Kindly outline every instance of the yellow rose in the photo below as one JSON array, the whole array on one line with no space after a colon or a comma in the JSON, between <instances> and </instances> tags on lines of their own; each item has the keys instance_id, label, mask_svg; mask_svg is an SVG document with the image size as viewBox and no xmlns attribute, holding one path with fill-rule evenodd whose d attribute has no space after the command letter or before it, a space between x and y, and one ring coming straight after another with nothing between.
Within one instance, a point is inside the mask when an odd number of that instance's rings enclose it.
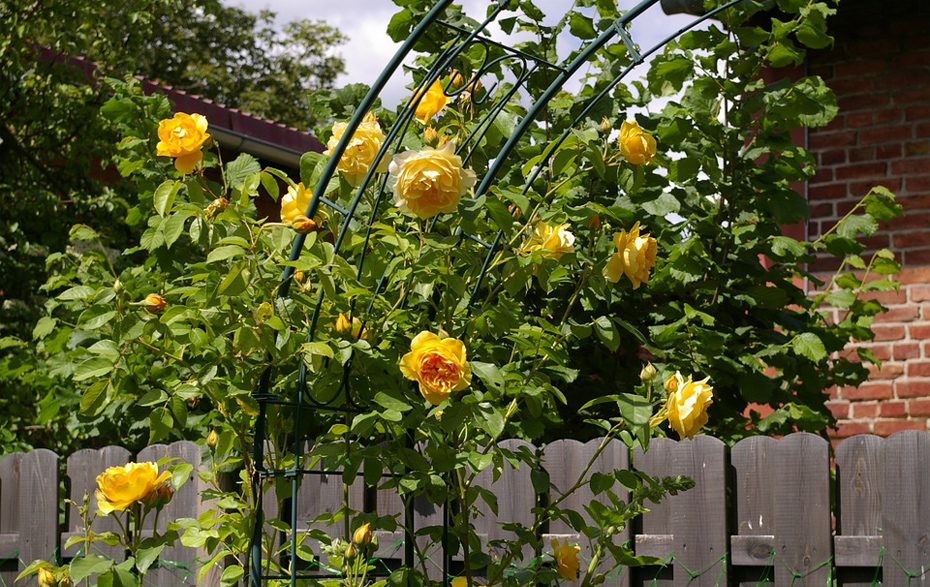
<instances>
[{"instance_id":1,"label":"yellow rose","mask_svg":"<svg viewBox=\"0 0 930 587\"><path fill-rule=\"evenodd\" d=\"M356 317L352 317L351 321L344 313L340 312L335 323L334 328L339 335L356 340L367 338L367 328L363 330L361 321Z\"/></svg>"},{"instance_id":2,"label":"yellow rose","mask_svg":"<svg viewBox=\"0 0 930 587\"><path fill-rule=\"evenodd\" d=\"M454 338L441 339L434 333L423 331L412 340L410 351L401 358L400 367L402 374L408 379L419 382L419 391L427 401L434 405L438 405L453 393L467 388L470 384L472 376L466 357L466 348L462 342Z\"/></svg>"},{"instance_id":3,"label":"yellow rose","mask_svg":"<svg viewBox=\"0 0 930 587\"><path fill-rule=\"evenodd\" d=\"M521 248L522 252L529 253L540 251L545 255L558 260L563 253L574 252L574 235L568 230L569 224L551 225L540 220L535 226L531 236Z\"/></svg>"},{"instance_id":4,"label":"yellow rose","mask_svg":"<svg viewBox=\"0 0 930 587\"><path fill-rule=\"evenodd\" d=\"M146 296L142 303L146 310L151 313L156 313L162 310L166 307L166 300L159 294L154 293Z\"/></svg>"},{"instance_id":5,"label":"yellow rose","mask_svg":"<svg viewBox=\"0 0 930 587\"><path fill-rule=\"evenodd\" d=\"M111 467L96 477L98 488L95 493L98 508L105 516L114 511L124 510L145 498L169 478L169 474L166 470L159 475L157 465L151 461L142 463L130 463L121 467Z\"/></svg>"},{"instance_id":6,"label":"yellow rose","mask_svg":"<svg viewBox=\"0 0 930 587\"><path fill-rule=\"evenodd\" d=\"M713 402L712 398L713 388L708 384L709 378L696 382L692 381L691 374L686 381L676 372L675 379L678 385L676 390L670 393L666 404L667 418L672 428L678 433L680 437L692 439L708 421L707 409Z\"/></svg>"},{"instance_id":7,"label":"yellow rose","mask_svg":"<svg viewBox=\"0 0 930 587\"><path fill-rule=\"evenodd\" d=\"M629 163L636 165L649 164L656 152L656 141L652 136L645 133L635 121L624 121L621 126L619 138L618 140L621 154Z\"/></svg>"},{"instance_id":8,"label":"yellow rose","mask_svg":"<svg viewBox=\"0 0 930 587\"><path fill-rule=\"evenodd\" d=\"M356 530L353 535L353 540L356 544L364 546L369 544L372 539L372 534L370 528L370 524L366 523L357 529Z\"/></svg>"},{"instance_id":9,"label":"yellow rose","mask_svg":"<svg viewBox=\"0 0 930 587\"><path fill-rule=\"evenodd\" d=\"M416 106L415 114L415 118L422 123L425 124L445 107L448 101L441 82L437 78L424 94L422 87L418 90L413 99L414 102L419 101Z\"/></svg>"},{"instance_id":10,"label":"yellow rose","mask_svg":"<svg viewBox=\"0 0 930 587\"><path fill-rule=\"evenodd\" d=\"M355 187L359 186L374 162L386 138L374 114L368 113L354 133L336 168L351 186ZM335 122L332 128L332 135L327 143L327 149L323 154L330 156L345 132L348 124L344 122ZM381 173L387 171L388 161L385 156L379 163L375 171Z\"/></svg>"},{"instance_id":11,"label":"yellow rose","mask_svg":"<svg viewBox=\"0 0 930 587\"><path fill-rule=\"evenodd\" d=\"M295 230L304 234L309 232L318 231L327 217L325 212L319 207L312 220L303 215L313 194L300 182L296 186L289 186L287 192L281 199L281 210L280 214L282 222L292 225Z\"/></svg>"},{"instance_id":12,"label":"yellow rose","mask_svg":"<svg viewBox=\"0 0 930 587\"><path fill-rule=\"evenodd\" d=\"M461 576L460 577L456 577L451 580L451 587L468 587L467 577ZM477 587L487 587L482 585Z\"/></svg>"},{"instance_id":13,"label":"yellow rose","mask_svg":"<svg viewBox=\"0 0 930 587\"><path fill-rule=\"evenodd\" d=\"M159 142L156 147L158 156L175 157L175 167L183 174L190 174L203 157L201 147L211 137L207 132L208 122L204 116L197 114L189 115L185 113L177 112L173 118L160 121L158 129Z\"/></svg>"},{"instance_id":14,"label":"yellow rose","mask_svg":"<svg viewBox=\"0 0 930 587\"><path fill-rule=\"evenodd\" d=\"M461 158L455 154L453 143L449 142L437 149L427 148L419 152L409 151L394 156L389 168L390 175L395 179L393 190L395 204L402 212L411 213L423 220L441 213L449 213L455 211L461 198L476 182L475 172L463 168Z\"/></svg>"},{"instance_id":15,"label":"yellow rose","mask_svg":"<svg viewBox=\"0 0 930 587\"><path fill-rule=\"evenodd\" d=\"M615 283L625 274L633 284L633 289L637 289L642 283L648 283L650 269L655 265L657 252L657 240L647 235L639 235L640 225L636 222L628 235L624 230L614 234L613 239L618 252L611 256L603 270L603 274L606 279Z\"/></svg>"},{"instance_id":16,"label":"yellow rose","mask_svg":"<svg viewBox=\"0 0 930 587\"><path fill-rule=\"evenodd\" d=\"M570 581L575 581L578 579L580 563L578 557L580 550L580 546L573 546L569 545L567 539L560 545L557 539L553 539L551 543L553 548L553 557L556 563L556 569L559 575L564 579Z\"/></svg>"},{"instance_id":17,"label":"yellow rose","mask_svg":"<svg viewBox=\"0 0 930 587\"><path fill-rule=\"evenodd\" d=\"M47 568L43 567L38 569L38 582L40 587L58 587L58 582L54 575L52 571Z\"/></svg>"}]
</instances>

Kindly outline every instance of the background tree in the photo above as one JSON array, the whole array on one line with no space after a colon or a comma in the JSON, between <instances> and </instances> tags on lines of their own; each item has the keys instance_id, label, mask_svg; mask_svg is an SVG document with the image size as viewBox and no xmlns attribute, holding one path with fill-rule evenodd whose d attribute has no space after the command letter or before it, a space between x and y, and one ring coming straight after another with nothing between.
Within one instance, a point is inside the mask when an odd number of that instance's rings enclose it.
<instances>
[{"instance_id":1,"label":"background tree","mask_svg":"<svg viewBox=\"0 0 930 587\"><path fill-rule=\"evenodd\" d=\"M43 369L34 369L37 359L29 342L44 299L38 288L46 281L46 257L69 247L69 227L78 221L97 227L111 251L120 251L138 240L141 219L126 216L136 201L136 188L106 169L113 156L118 135L101 111L112 93L110 87L91 77L91 68L76 67L66 57L80 57L98 63L108 75L135 73L280 122L305 128L317 123L306 102L309 90L329 87L344 68L342 59L330 53L345 38L332 27L306 20L288 23L281 34L273 29L274 13L265 11L257 15L210 0L128 0L118 3L87 3L80 0L38 0L0 3L0 28L6 32L0 42L0 191L0 337L12 336L0 345L0 440L47 446L58 430L81 430L76 421L57 420L58 406L36 422L36 402L54 403L69 395Z\"/></svg>"}]
</instances>

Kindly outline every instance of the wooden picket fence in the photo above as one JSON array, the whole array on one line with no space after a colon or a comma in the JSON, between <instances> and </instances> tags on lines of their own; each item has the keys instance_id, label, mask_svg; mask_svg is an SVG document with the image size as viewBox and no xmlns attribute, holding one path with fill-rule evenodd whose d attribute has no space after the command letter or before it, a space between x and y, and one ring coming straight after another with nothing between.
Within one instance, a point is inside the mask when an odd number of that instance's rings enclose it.
<instances>
[{"instance_id":1,"label":"wooden picket fence","mask_svg":"<svg viewBox=\"0 0 930 587\"><path fill-rule=\"evenodd\" d=\"M666 565L611 573L604 584L614 587L649 585L699 586L772 584L779 586L882 585L892 587L930 586L930 432L904 431L890 437L856 436L839 443L832 470L828 441L805 432L778 439L759 437L744 439L730 449L717 439L701 435L692 441L655 440L647 453L629 452L621 442L612 443L591 470L605 472L631 466L653 475L688 475L697 486L654 507L619 538L633 545L637 553L662 558ZM65 559L79 554L75 548L60 550L69 536L82 531L75 509L58 500L59 457L48 449L7 455L0 460L0 562L0 586L10 585L20 569L35 558L49 558L59 551ZM519 470L507 469L494 485L489 470L482 473L481 483L498 497L498 514L486 508L474 524L482 540L514 537L499 526L503 522L533 523L531 509L538 501L525 466ZM505 441L511 449L527 448L538 453L555 486L563 488L574 482L600 442L557 441L539 450L522 440ZM121 446L73 453L65 464L70 499L80 503L86 490L93 494L95 477L107 467L127 463L132 455ZM164 550L161 564L149 575L147 583L159 587L219 584L214 572L197 581L198 563L207 553L181 547ZM309 475L303 483L296 502L299 521L341 508L344 495L340 475ZM205 508L198 500L203 484L195 474L177 494L160 520L197 516ZM360 482L349 489L349 507L376 510L381 516L401 512L399 496L383 490L371 499ZM153 460L172 455L200 467L202 448L189 441L144 448L134 460ZM401 558L403 534L380 533L381 558ZM416 527L441 524L440 511L424 502L416 507ZM585 541L561 523L551 523L544 538L558 537L580 542L585 557ZM598 498L584 488L569 499L565 506L581 511L584 504ZM104 517L93 524L96 532L112 529ZM59 528L59 511L65 514L65 524ZM439 556L424 542L428 555Z\"/></svg>"}]
</instances>

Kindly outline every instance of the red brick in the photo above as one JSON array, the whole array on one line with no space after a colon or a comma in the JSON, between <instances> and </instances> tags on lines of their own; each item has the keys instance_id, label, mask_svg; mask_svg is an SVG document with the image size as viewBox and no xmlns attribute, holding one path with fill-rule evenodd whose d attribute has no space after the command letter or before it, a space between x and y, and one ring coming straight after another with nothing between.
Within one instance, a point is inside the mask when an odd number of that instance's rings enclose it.
<instances>
[{"instance_id":1,"label":"red brick","mask_svg":"<svg viewBox=\"0 0 930 587\"><path fill-rule=\"evenodd\" d=\"M878 402L857 402L851 404L852 419L875 418L879 412L879 406Z\"/></svg>"},{"instance_id":2,"label":"red brick","mask_svg":"<svg viewBox=\"0 0 930 587\"><path fill-rule=\"evenodd\" d=\"M908 302L908 294L906 289L899 289L897 291L893 290L870 292L864 292L860 294L860 299L871 300L875 300L884 305L897 304L903 304Z\"/></svg>"},{"instance_id":3,"label":"red brick","mask_svg":"<svg viewBox=\"0 0 930 587\"><path fill-rule=\"evenodd\" d=\"M930 124L919 124L915 126L915 137L920 138L930 137Z\"/></svg>"},{"instance_id":4,"label":"red brick","mask_svg":"<svg viewBox=\"0 0 930 587\"><path fill-rule=\"evenodd\" d=\"M921 231L917 232L912 232L893 234L893 241L895 248L912 248L917 247L930 246L930 231Z\"/></svg>"},{"instance_id":5,"label":"red brick","mask_svg":"<svg viewBox=\"0 0 930 587\"><path fill-rule=\"evenodd\" d=\"M874 380L885 379L895 379L903 375L905 371L905 366L901 363L883 362L880 367L872 364L866 365L867 370L870 372L870 379Z\"/></svg>"},{"instance_id":6,"label":"red brick","mask_svg":"<svg viewBox=\"0 0 930 587\"><path fill-rule=\"evenodd\" d=\"M913 302L917 302L930 301L930 285L920 285L916 284L908 287L907 290L909 298Z\"/></svg>"},{"instance_id":7,"label":"red brick","mask_svg":"<svg viewBox=\"0 0 930 587\"><path fill-rule=\"evenodd\" d=\"M848 50L851 54L866 55L876 57L892 53L896 53L900 51L900 43L896 37L891 38L886 38L872 41L849 43Z\"/></svg>"},{"instance_id":8,"label":"red brick","mask_svg":"<svg viewBox=\"0 0 930 587\"><path fill-rule=\"evenodd\" d=\"M871 163L862 163L840 167L835 169L835 175L837 180L854 179L877 176L883 176L887 174L887 163L881 162L875 162ZM818 170L818 176L819 174L821 170Z\"/></svg>"},{"instance_id":9,"label":"red brick","mask_svg":"<svg viewBox=\"0 0 930 587\"><path fill-rule=\"evenodd\" d=\"M913 67L925 67L930 60L930 50L926 50L926 41L924 41L924 45L913 49L895 58L892 62L892 68L897 69L905 69ZM914 50L916 49L924 49L922 50Z\"/></svg>"},{"instance_id":10,"label":"red brick","mask_svg":"<svg viewBox=\"0 0 930 587\"><path fill-rule=\"evenodd\" d=\"M866 434L870 434L869 424L866 422L843 422L838 424L836 433L832 436L839 438L847 438L855 435Z\"/></svg>"},{"instance_id":11,"label":"red brick","mask_svg":"<svg viewBox=\"0 0 930 587\"><path fill-rule=\"evenodd\" d=\"M888 401L882 402L880 406L880 415L883 417L902 417L907 415L907 402L900 400L892 400Z\"/></svg>"},{"instance_id":12,"label":"red brick","mask_svg":"<svg viewBox=\"0 0 930 587\"><path fill-rule=\"evenodd\" d=\"M825 406L829 409L835 418L840 419L846 419L849 412L850 401L836 400L838 401L831 401L825 402Z\"/></svg>"},{"instance_id":13,"label":"red brick","mask_svg":"<svg viewBox=\"0 0 930 587\"><path fill-rule=\"evenodd\" d=\"M887 123L896 123L901 121L902 117L902 109L895 107L877 111L873 113L873 119L876 126Z\"/></svg>"},{"instance_id":14,"label":"red brick","mask_svg":"<svg viewBox=\"0 0 930 587\"><path fill-rule=\"evenodd\" d=\"M892 322L908 322L913 320L919 316L919 310L916 306L909 305L897 306L887 309L889 310L881 315L881 322L885 323Z\"/></svg>"},{"instance_id":15,"label":"red brick","mask_svg":"<svg viewBox=\"0 0 930 587\"><path fill-rule=\"evenodd\" d=\"M930 192L930 176L922 176L918 177L906 177L906 191L910 194Z\"/></svg>"},{"instance_id":16,"label":"red brick","mask_svg":"<svg viewBox=\"0 0 930 587\"><path fill-rule=\"evenodd\" d=\"M910 361L907 365L907 373L909 377L930 377L930 360L926 361ZM928 389L928 394L930 394L930 389Z\"/></svg>"},{"instance_id":17,"label":"red brick","mask_svg":"<svg viewBox=\"0 0 930 587\"><path fill-rule=\"evenodd\" d=\"M880 76L876 83L880 88L913 88L916 86L924 86L930 83L930 72L925 69L908 69L910 70L898 71Z\"/></svg>"},{"instance_id":18,"label":"red brick","mask_svg":"<svg viewBox=\"0 0 930 587\"><path fill-rule=\"evenodd\" d=\"M892 347L893 360L902 361L907 359L918 358L920 357L920 345L917 343L902 343L896 344Z\"/></svg>"},{"instance_id":19,"label":"red brick","mask_svg":"<svg viewBox=\"0 0 930 587\"><path fill-rule=\"evenodd\" d=\"M873 116L872 111L864 111L860 112L849 113L846 118L847 126L853 128L868 126L872 124ZM831 86L836 85L831 82ZM835 86L833 90L837 91Z\"/></svg>"},{"instance_id":20,"label":"red brick","mask_svg":"<svg viewBox=\"0 0 930 587\"><path fill-rule=\"evenodd\" d=\"M930 283L930 267L904 267L900 273L896 276L898 281L903 284L921 284ZM928 329L928 335L925 337L930 338L930 329Z\"/></svg>"},{"instance_id":21,"label":"red brick","mask_svg":"<svg viewBox=\"0 0 930 587\"><path fill-rule=\"evenodd\" d=\"M834 179L834 173L832 169L827 167L822 167L817 170L815 174L810 180L810 184L831 183Z\"/></svg>"},{"instance_id":22,"label":"red brick","mask_svg":"<svg viewBox=\"0 0 930 587\"><path fill-rule=\"evenodd\" d=\"M904 156L910 157L930 154L930 141L916 141L914 142L909 142L904 145Z\"/></svg>"},{"instance_id":23,"label":"red brick","mask_svg":"<svg viewBox=\"0 0 930 587\"><path fill-rule=\"evenodd\" d=\"M860 76L870 74L882 73L887 70L887 61L883 59L863 59L836 63L835 68L835 77Z\"/></svg>"},{"instance_id":24,"label":"red brick","mask_svg":"<svg viewBox=\"0 0 930 587\"><path fill-rule=\"evenodd\" d=\"M858 110L873 109L889 105L890 101L889 95L883 93L881 94L863 94L838 97L837 101L841 111L849 112ZM919 101L915 98L908 101L914 102Z\"/></svg>"},{"instance_id":25,"label":"red brick","mask_svg":"<svg viewBox=\"0 0 930 587\"><path fill-rule=\"evenodd\" d=\"M905 109L905 117L907 121L930 119L930 106L924 105L919 105L915 106L910 106Z\"/></svg>"},{"instance_id":26,"label":"red brick","mask_svg":"<svg viewBox=\"0 0 930 587\"><path fill-rule=\"evenodd\" d=\"M857 388L851 387L844 388L841 392L842 399L851 400L876 400L889 399L893 397L893 384L889 381L867 381Z\"/></svg>"},{"instance_id":27,"label":"red brick","mask_svg":"<svg viewBox=\"0 0 930 587\"><path fill-rule=\"evenodd\" d=\"M856 131L848 131L846 132L833 132L829 133L823 132L811 132L809 140L810 148L814 150L830 147L852 145L856 144Z\"/></svg>"},{"instance_id":28,"label":"red brick","mask_svg":"<svg viewBox=\"0 0 930 587\"><path fill-rule=\"evenodd\" d=\"M851 163L866 161L873 161L876 157L876 148L872 147L861 148L849 149L848 155Z\"/></svg>"},{"instance_id":29,"label":"red brick","mask_svg":"<svg viewBox=\"0 0 930 587\"><path fill-rule=\"evenodd\" d=\"M860 130L860 144L874 144L905 140L913 137L913 127L909 125L901 125Z\"/></svg>"},{"instance_id":30,"label":"red brick","mask_svg":"<svg viewBox=\"0 0 930 587\"><path fill-rule=\"evenodd\" d=\"M930 339L930 324L913 324L908 326L908 331L910 339L922 340L926 339Z\"/></svg>"},{"instance_id":31,"label":"red brick","mask_svg":"<svg viewBox=\"0 0 930 587\"><path fill-rule=\"evenodd\" d=\"M889 325L875 324L872 329L875 334L874 340L878 342L883 341L890 341L901 340L905 334L905 327L902 325Z\"/></svg>"},{"instance_id":32,"label":"red brick","mask_svg":"<svg viewBox=\"0 0 930 587\"><path fill-rule=\"evenodd\" d=\"M915 378L896 382L895 387L895 392L899 398L930 397L930 379L917 379Z\"/></svg>"},{"instance_id":33,"label":"red brick","mask_svg":"<svg viewBox=\"0 0 930 587\"><path fill-rule=\"evenodd\" d=\"M843 199L847 197L848 193L847 186L844 184L837 184L833 185L825 185L811 186L809 192L809 198L812 200L826 200Z\"/></svg>"},{"instance_id":34,"label":"red brick","mask_svg":"<svg viewBox=\"0 0 930 587\"><path fill-rule=\"evenodd\" d=\"M909 412L911 416L930 416L930 398L921 398L919 399L914 399L909 401Z\"/></svg>"},{"instance_id":35,"label":"red brick","mask_svg":"<svg viewBox=\"0 0 930 587\"><path fill-rule=\"evenodd\" d=\"M897 432L908 430L926 430L927 426L923 421L895 419L893 420L879 420L874 422L874 434L881 436L889 436Z\"/></svg>"},{"instance_id":36,"label":"red brick","mask_svg":"<svg viewBox=\"0 0 930 587\"><path fill-rule=\"evenodd\" d=\"M879 146L876 150L876 159L892 159L901 158L903 151L902 144L888 144Z\"/></svg>"},{"instance_id":37,"label":"red brick","mask_svg":"<svg viewBox=\"0 0 930 587\"><path fill-rule=\"evenodd\" d=\"M893 192L898 192L901 188L902 182L901 178L889 177L885 177L855 182L850 182L848 186L848 190L850 194L857 198L864 196L874 187L879 186L883 186Z\"/></svg>"},{"instance_id":38,"label":"red brick","mask_svg":"<svg viewBox=\"0 0 930 587\"><path fill-rule=\"evenodd\" d=\"M842 149L835 149L820 153L819 158L819 165L833 165L847 162L846 161L846 151Z\"/></svg>"},{"instance_id":39,"label":"red brick","mask_svg":"<svg viewBox=\"0 0 930 587\"><path fill-rule=\"evenodd\" d=\"M813 218L828 218L835 217L836 214L834 204L830 203L823 203L809 206L810 216Z\"/></svg>"},{"instance_id":40,"label":"red brick","mask_svg":"<svg viewBox=\"0 0 930 587\"><path fill-rule=\"evenodd\" d=\"M930 157L923 157L921 158L913 158L905 160L892 162L891 166L892 174L897 175L917 174L924 173L930 173ZM839 179L839 171L837 175Z\"/></svg>"},{"instance_id":41,"label":"red brick","mask_svg":"<svg viewBox=\"0 0 930 587\"><path fill-rule=\"evenodd\" d=\"M836 95L847 95L857 93L869 92L873 90L874 86L873 78L869 77L859 77L855 78L835 79L829 80L829 85Z\"/></svg>"},{"instance_id":42,"label":"red brick","mask_svg":"<svg viewBox=\"0 0 930 587\"><path fill-rule=\"evenodd\" d=\"M910 250L904 251L902 263L910 265L930 265L930 249L919 249L917 250Z\"/></svg>"}]
</instances>

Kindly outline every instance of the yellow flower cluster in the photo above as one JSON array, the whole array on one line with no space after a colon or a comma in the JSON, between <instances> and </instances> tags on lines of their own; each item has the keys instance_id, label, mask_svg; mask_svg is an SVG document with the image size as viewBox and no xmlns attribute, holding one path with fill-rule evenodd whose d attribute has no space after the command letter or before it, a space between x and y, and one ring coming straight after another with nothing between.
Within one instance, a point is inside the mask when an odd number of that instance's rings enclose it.
<instances>
[{"instance_id":1,"label":"yellow flower cluster","mask_svg":"<svg viewBox=\"0 0 930 587\"><path fill-rule=\"evenodd\" d=\"M454 212L463 195L475 185L477 179L475 172L464 168L460 157L455 154L453 143L448 142L437 149L427 148L417 152L409 151L395 155L389 166L389 173L395 181L393 189L394 203L403 213L410 213L421 219L427 219L442 213Z\"/></svg>"},{"instance_id":2,"label":"yellow flower cluster","mask_svg":"<svg viewBox=\"0 0 930 587\"><path fill-rule=\"evenodd\" d=\"M303 183L299 183L295 186L289 186L287 192L281 199L281 218L282 222L289 224L298 232L302 234L318 231L328 216L323 210L318 208L312 220L303 215L313 195L304 187Z\"/></svg>"},{"instance_id":3,"label":"yellow flower cluster","mask_svg":"<svg viewBox=\"0 0 930 587\"><path fill-rule=\"evenodd\" d=\"M159 139L156 148L156 155L175 158L175 168L183 174L190 174L203 157L201 149L210 136L207 132L208 124L206 118L199 114L189 114L178 112L173 118L160 121L157 132Z\"/></svg>"},{"instance_id":4,"label":"yellow flower cluster","mask_svg":"<svg viewBox=\"0 0 930 587\"><path fill-rule=\"evenodd\" d=\"M655 265L657 253L657 240L647 235L640 235L640 225L637 221L628 234L623 230L613 235L613 239L617 252L611 256L603 270L604 277L615 284L623 275L627 276L633 285L633 289L637 289L642 283L647 283L649 279L649 271Z\"/></svg>"},{"instance_id":5,"label":"yellow flower cluster","mask_svg":"<svg viewBox=\"0 0 930 587\"><path fill-rule=\"evenodd\" d=\"M556 259L561 258L562 254L574 252L574 244L575 238L572 232L568 230L569 224L552 225L539 220L535 225L530 237L521 248L521 252L526 254L539 251L544 255Z\"/></svg>"},{"instance_id":6,"label":"yellow flower cluster","mask_svg":"<svg viewBox=\"0 0 930 587\"><path fill-rule=\"evenodd\" d=\"M424 93L421 87L414 96L413 101L419 100L416 106L415 114L415 118L423 124L427 123L447 105L448 100L441 82L437 78Z\"/></svg>"},{"instance_id":7,"label":"yellow flower cluster","mask_svg":"<svg viewBox=\"0 0 930 587\"><path fill-rule=\"evenodd\" d=\"M650 135L645 133L635 121L624 121L621 125L620 133L618 141L621 155L630 163L634 165L641 165L650 163L656 152L656 140Z\"/></svg>"},{"instance_id":8,"label":"yellow flower cluster","mask_svg":"<svg viewBox=\"0 0 930 587\"><path fill-rule=\"evenodd\" d=\"M111 467L107 469L96 478L98 488L95 493L98 508L104 515L108 515L112 512L125 510L138 502L150 499L157 499L165 493L162 489L170 475L166 470L159 475L157 465L151 461L142 463L129 463L124 466ZM170 487L167 492L170 498Z\"/></svg>"},{"instance_id":9,"label":"yellow flower cluster","mask_svg":"<svg viewBox=\"0 0 930 587\"><path fill-rule=\"evenodd\" d=\"M386 138L377 119L372 113L368 113L354 133L337 165L337 169L342 177L353 187L359 186L373 164ZM345 133L348 124L344 122L335 122L332 128L332 135L327 144L327 149L323 155L331 156L339 141ZM385 157L378 162L374 172L382 173L387 170L389 160Z\"/></svg>"},{"instance_id":10,"label":"yellow flower cluster","mask_svg":"<svg viewBox=\"0 0 930 587\"><path fill-rule=\"evenodd\" d=\"M677 372L663 383L668 395L667 402L661 411L651 419L650 425L655 426L667 419L671 427L678 433L680 438L686 438L692 439L708 421L707 409L713 402L713 388L709 383L709 377L695 383L690 374L686 380Z\"/></svg>"},{"instance_id":11,"label":"yellow flower cluster","mask_svg":"<svg viewBox=\"0 0 930 587\"><path fill-rule=\"evenodd\" d=\"M569 545L566 539L560 545L557 539L553 539L551 543L553 550L553 557L556 563L556 569L559 575L564 579L568 581L574 581L578 580L580 564L578 557L580 551L580 547L575 545Z\"/></svg>"}]
</instances>

